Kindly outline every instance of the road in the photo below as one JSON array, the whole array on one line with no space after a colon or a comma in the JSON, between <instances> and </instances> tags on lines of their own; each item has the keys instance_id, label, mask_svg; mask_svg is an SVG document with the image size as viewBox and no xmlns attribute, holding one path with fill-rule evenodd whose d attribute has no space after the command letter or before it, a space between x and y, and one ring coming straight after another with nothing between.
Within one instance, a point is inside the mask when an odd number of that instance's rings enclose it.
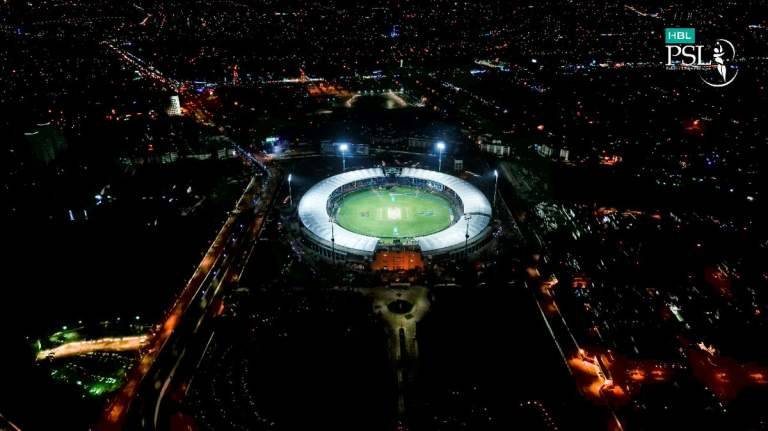
<instances>
[{"instance_id":1,"label":"road","mask_svg":"<svg viewBox=\"0 0 768 431\"><path fill-rule=\"evenodd\" d=\"M42 350L37 354L36 358L37 362L46 359L56 359L73 356L77 356L97 351L104 351L119 352L135 350L139 350L147 344L148 338L145 334L140 336L114 337L109 337L100 339L79 341L67 343L50 349Z\"/></svg>"},{"instance_id":2,"label":"road","mask_svg":"<svg viewBox=\"0 0 768 431\"><path fill-rule=\"evenodd\" d=\"M206 323L221 312L221 294L226 286L238 281L241 272L253 249L253 245L260 235L282 179L281 174L275 167L267 166L267 159L236 146L239 155L251 162L264 173L264 183L257 176L253 177L188 282L178 294L162 321L154 326L136 364L128 375L126 382L108 403L95 429L107 431L125 429L155 429L162 404L167 391L179 371L190 362L197 363L195 352L190 351L189 347L196 347ZM143 60L119 47L116 42L104 41L105 46L124 62L155 83L184 93L186 89L182 82L167 76ZM210 117L201 105L195 105L195 120L207 123Z\"/></svg>"},{"instance_id":3,"label":"road","mask_svg":"<svg viewBox=\"0 0 768 431\"><path fill-rule=\"evenodd\" d=\"M260 235L281 180L281 173L270 167L264 185L254 176L189 281L179 293L162 321L155 326L137 364L130 373L125 384L108 404L96 429L100 430L141 429L155 429L162 402L178 371L189 362L196 363L198 358L188 352L188 347L196 344L205 324L220 312L221 303L220 298L225 286L231 283L236 283L256 241Z\"/></svg>"}]
</instances>

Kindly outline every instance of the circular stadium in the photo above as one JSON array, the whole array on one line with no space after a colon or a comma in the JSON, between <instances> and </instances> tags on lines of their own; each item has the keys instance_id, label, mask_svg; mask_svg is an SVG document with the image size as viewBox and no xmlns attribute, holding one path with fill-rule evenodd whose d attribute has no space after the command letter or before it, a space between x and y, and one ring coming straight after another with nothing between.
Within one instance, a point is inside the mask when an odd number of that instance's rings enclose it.
<instances>
[{"instance_id":1,"label":"circular stadium","mask_svg":"<svg viewBox=\"0 0 768 431\"><path fill-rule=\"evenodd\" d=\"M309 189L301 199L298 209L304 243L307 248L324 257L343 260L372 258L378 251L412 250L426 256L442 256L472 254L486 245L490 236L492 211L490 203L484 194L471 184L459 178L435 171L413 168L372 168L350 171L324 179Z\"/></svg>"}]
</instances>

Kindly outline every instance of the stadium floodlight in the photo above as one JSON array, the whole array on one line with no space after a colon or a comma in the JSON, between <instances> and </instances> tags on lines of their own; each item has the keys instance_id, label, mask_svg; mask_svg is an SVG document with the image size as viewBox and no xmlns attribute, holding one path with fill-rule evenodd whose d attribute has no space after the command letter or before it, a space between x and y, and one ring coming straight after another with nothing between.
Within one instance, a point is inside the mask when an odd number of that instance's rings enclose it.
<instances>
[{"instance_id":1,"label":"stadium floodlight","mask_svg":"<svg viewBox=\"0 0 768 431\"><path fill-rule=\"evenodd\" d=\"M349 144L347 143L339 143L338 146L340 153L341 151L342 157L342 163L343 171L346 171L346 164L345 160L346 154L349 149Z\"/></svg>"},{"instance_id":2,"label":"stadium floodlight","mask_svg":"<svg viewBox=\"0 0 768 431\"><path fill-rule=\"evenodd\" d=\"M464 250L465 257L468 258L469 254L468 253L468 240L470 236L469 233L469 229L470 221L472 217L471 214L464 214L464 217L466 225L465 241Z\"/></svg>"},{"instance_id":3,"label":"stadium floodlight","mask_svg":"<svg viewBox=\"0 0 768 431\"><path fill-rule=\"evenodd\" d=\"M446 147L446 145L444 141L439 141L436 143L436 147L438 152L438 171L441 172L441 166L442 154Z\"/></svg>"},{"instance_id":4,"label":"stadium floodlight","mask_svg":"<svg viewBox=\"0 0 768 431\"><path fill-rule=\"evenodd\" d=\"M494 172L495 181L494 183L493 202L492 210L495 211L496 207L497 185L498 187L498 170L495 169Z\"/></svg>"},{"instance_id":5,"label":"stadium floodlight","mask_svg":"<svg viewBox=\"0 0 768 431\"><path fill-rule=\"evenodd\" d=\"M333 217L329 217L329 222L331 226L331 236L332 252L332 256L334 267L336 263L335 245L335 241L334 226L335 221Z\"/></svg>"},{"instance_id":6,"label":"stadium floodlight","mask_svg":"<svg viewBox=\"0 0 768 431\"><path fill-rule=\"evenodd\" d=\"M292 179L292 173L289 173L287 180L288 183L289 199L290 208L292 209L293 206L292 197L291 183Z\"/></svg>"}]
</instances>

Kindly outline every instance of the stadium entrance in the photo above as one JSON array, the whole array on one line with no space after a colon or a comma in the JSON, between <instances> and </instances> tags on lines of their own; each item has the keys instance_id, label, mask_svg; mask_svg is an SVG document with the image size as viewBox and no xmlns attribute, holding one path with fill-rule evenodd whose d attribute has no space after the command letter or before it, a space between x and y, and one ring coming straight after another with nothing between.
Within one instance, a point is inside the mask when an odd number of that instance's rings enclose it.
<instances>
[{"instance_id":1,"label":"stadium entrance","mask_svg":"<svg viewBox=\"0 0 768 431\"><path fill-rule=\"evenodd\" d=\"M373 262L371 264L371 269L375 271L408 271L421 270L425 267L421 252L417 250L390 248L392 249L383 249L376 252Z\"/></svg>"}]
</instances>

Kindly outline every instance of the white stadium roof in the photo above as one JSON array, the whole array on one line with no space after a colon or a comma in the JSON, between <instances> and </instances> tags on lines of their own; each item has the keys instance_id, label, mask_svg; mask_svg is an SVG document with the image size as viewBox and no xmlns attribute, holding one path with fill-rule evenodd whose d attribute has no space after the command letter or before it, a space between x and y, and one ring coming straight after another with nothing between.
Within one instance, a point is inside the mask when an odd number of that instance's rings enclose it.
<instances>
[{"instance_id":1,"label":"white stadium roof","mask_svg":"<svg viewBox=\"0 0 768 431\"><path fill-rule=\"evenodd\" d=\"M327 211L327 203L332 192L346 183L378 177L385 177L381 168L366 169L351 171L330 177L317 183L305 193L299 204L298 211L301 221L308 230L318 237L329 242L332 237L331 218ZM375 249L379 239L374 237L362 235L346 230L334 222L333 233L336 245L347 248L372 253Z\"/></svg>"},{"instance_id":2,"label":"white stadium roof","mask_svg":"<svg viewBox=\"0 0 768 431\"><path fill-rule=\"evenodd\" d=\"M462 216L457 222L444 230L427 236L415 238L422 251L427 253L464 244L468 222L470 240L480 234L489 224L492 213L491 205L483 193L467 182L459 178L434 171L412 168L403 168L400 177L423 179L439 183L454 191L461 201L464 209L464 213L470 216L468 221ZM308 190L301 199L298 209L300 219L307 230L321 239L330 242L332 234L330 216L327 211L327 203L332 193L343 185L351 182L386 176L381 168L372 168L346 172L321 181ZM333 235L337 246L369 254L374 252L378 243L379 238L354 233L333 222Z\"/></svg>"}]
</instances>

